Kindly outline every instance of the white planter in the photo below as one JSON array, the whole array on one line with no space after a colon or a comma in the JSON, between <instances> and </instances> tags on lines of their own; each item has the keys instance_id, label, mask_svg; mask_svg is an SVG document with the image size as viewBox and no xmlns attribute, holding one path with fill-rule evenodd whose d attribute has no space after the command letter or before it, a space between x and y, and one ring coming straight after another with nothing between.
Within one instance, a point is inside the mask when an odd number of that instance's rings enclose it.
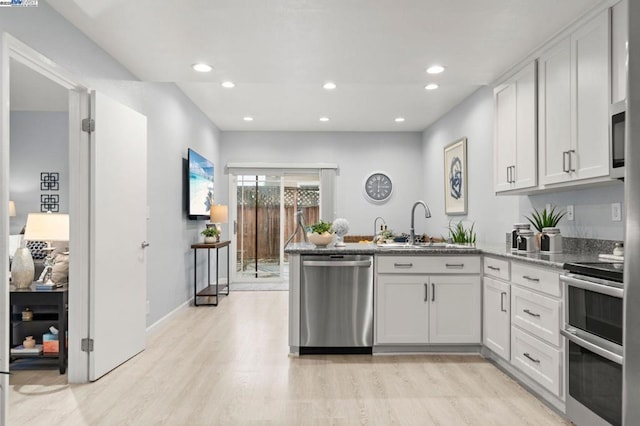
<instances>
[{"instance_id":1,"label":"white planter","mask_svg":"<svg viewBox=\"0 0 640 426\"><path fill-rule=\"evenodd\" d=\"M207 244L213 244L217 242L217 237L213 236L211 237L205 237L204 239L204 243Z\"/></svg>"},{"instance_id":2,"label":"white planter","mask_svg":"<svg viewBox=\"0 0 640 426\"><path fill-rule=\"evenodd\" d=\"M328 233L326 232L322 234L314 233L307 233L309 241L318 247L325 247L333 241L334 234Z\"/></svg>"}]
</instances>

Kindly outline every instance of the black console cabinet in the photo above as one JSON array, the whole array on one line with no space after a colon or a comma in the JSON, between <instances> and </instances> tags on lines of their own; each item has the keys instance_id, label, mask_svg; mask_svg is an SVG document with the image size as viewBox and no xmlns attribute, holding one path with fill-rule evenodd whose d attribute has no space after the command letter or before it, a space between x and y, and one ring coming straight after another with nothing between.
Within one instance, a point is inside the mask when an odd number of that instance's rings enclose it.
<instances>
[{"instance_id":1,"label":"black console cabinet","mask_svg":"<svg viewBox=\"0 0 640 426\"><path fill-rule=\"evenodd\" d=\"M10 362L16 362L21 359L30 358L36 358L57 360L60 374L64 374L67 366L67 354L66 339L68 315L67 311L68 301L68 287L63 287L48 291L36 291L33 286L27 289L14 290L10 292L10 348L21 345L26 336L33 336L37 344L42 344L43 334L50 332L48 327L55 326L58 330L58 345L59 351L55 353L42 353L37 355L29 354L9 354ZM33 319L25 322L22 318L22 312L28 307L33 313Z\"/></svg>"}]
</instances>

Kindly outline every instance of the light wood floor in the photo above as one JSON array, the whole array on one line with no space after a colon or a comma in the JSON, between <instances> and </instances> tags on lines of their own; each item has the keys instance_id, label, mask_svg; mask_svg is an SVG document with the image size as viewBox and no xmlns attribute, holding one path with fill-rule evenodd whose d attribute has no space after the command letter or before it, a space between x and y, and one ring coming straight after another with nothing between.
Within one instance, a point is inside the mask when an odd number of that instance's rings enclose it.
<instances>
[{"instance_id":1,"label":"light wood floor","mask_svg":"<svg viewBox=\"0 0 640 426\"><path fill-rule=\"evenodd\" d=\"M239 292L221 300L219 307L189 307L151 337L144 352L96 382L82 385L67 385L56 370L15 372L11 377L9 425L145 425L292 424L315 425L335 424L342 425L364 424L383 425L558 425L567 423L499 370L478 356L448 355L372 356L321 356L289 357L287 343L287 292Z\"/></svg>"}]
</instances>

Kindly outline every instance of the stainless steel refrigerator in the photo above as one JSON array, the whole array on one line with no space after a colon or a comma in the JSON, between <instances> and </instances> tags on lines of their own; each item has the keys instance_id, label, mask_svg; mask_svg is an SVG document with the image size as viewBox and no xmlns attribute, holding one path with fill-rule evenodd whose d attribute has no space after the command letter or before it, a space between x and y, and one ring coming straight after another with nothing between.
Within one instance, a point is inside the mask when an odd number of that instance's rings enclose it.
<instances>
[{"instance_id":1,"label":"stainless steel refrigerator","mask_svg":"<svg viewBox=\"0 0 640 426\"><path fill-rule=\"evenodd\" d=\"M625 161L625 194L626 216L624 281L625 285L624 306L624 353L623 376L623 425L640 425L640 0L628 0L628 12L629 22L627 107Z\"/></svg>"}]
</instances>

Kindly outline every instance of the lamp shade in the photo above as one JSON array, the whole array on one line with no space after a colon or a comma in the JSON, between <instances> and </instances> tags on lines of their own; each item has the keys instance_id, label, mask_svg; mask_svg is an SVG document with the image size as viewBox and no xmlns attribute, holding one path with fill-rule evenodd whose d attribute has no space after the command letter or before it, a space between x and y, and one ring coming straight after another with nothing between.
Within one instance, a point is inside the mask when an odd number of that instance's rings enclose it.
<instances>
[{"instance_id":1,"label":"lamp shade","mask_svg":"<svg viewBox=\"0 0 640 426\"><path fill-rule=\"evenodd\" d=\"M213 223L227 223L228 219L228 206L224 205L212 205L210 212L210 221Z\"/></svg>"},{"instance_id":2,"label":"lamp shade","mask_svg":"<svg viewBox=\"0 0 640 426\"><path fill-rule=\"evenodd\" d=\"M14 217L16 216L16 212L15 203L14 201L9 201L9 217Z\"/></svg>"},{"instance_id":3,"label":"lamp shade","mask_svg":"<svg viewBox=\"0 0 640 426\"><path fill-rule=\"evenodd\" d=\"M49 213L29 213L27 219L24 237L24 241L69 241L69 218L68 214Z\"/></svg>"}]
</instances>

